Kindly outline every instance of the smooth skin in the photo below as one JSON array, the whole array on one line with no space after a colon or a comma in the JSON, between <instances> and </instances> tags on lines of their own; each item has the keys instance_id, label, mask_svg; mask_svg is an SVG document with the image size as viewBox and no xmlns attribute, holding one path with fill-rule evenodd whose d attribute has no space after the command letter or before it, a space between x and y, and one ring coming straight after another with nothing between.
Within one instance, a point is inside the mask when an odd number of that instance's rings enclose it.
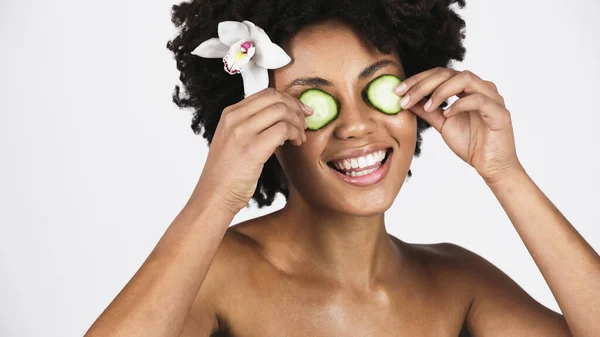
<instances>
[{"instance_id":1,"label":"smooth skin","mask_svg":"<svg viewBox=\"0 0 600 337\"><path fill-rule=\"evenodd\" d=\"M600 316L600 258L529 178L516 155L510 115L495 85L467 71L437 68L406 78L399 55L382 55L347 25L333 20L305 28L284 46L294 62L273 72L272 87L249 97L223 111L205 166L194 192L143 265L87 332L86 337L107 336L237 336L242 337L295 336L458 336L465 322L473 336L584 337L598 336L600 328L595 318ZM383 213L392 205L405 180L416 146L416 115L430 122L442 135L451 150L475 169L506 211L555 296L564 316L539 304L503 272L478 255L451 243L427 244L407 243L386 233ZM380 144L393 147L390 172L381 183L365 188L354 187L337 178L326 162L341 151L372 144ZM281 210L231 226L232 218L248 203L263 165L273 152L281 164L290 187L289 200ZM398 75L406 86L398 95L410 98L404 111L396 115L385 115L363 102L361 92L371 80L384 73ZM338 118L318 131L304 130L303 119L312 113L304 110L297 97L309 87L317 87L335 96L341 104ZM445 116L439 105L453 94L459 97ZM428 95L433 103L424 108ZM419 224L401 224L408 228Z\"/></svg>"}]
</instances>

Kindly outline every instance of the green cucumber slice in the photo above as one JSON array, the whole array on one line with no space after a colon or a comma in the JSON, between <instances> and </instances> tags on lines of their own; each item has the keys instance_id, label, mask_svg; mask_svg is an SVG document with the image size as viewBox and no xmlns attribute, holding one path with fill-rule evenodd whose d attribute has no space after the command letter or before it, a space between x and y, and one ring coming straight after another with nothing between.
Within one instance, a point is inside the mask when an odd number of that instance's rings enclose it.
<instances>
[{"instance_id":1,"label":"green cucumber slice","mask_svg":"<svg viewBox=\"0 0 600 337\"><path fill-rule=\"evenodd\" d=\"M317 130L327 125L337 117L339 108L335 99L329 94L319 89L312 88L305 91L300 95L299 100L313 109L314 113L310 116L305 117L308 125L308 129L313 130Z\"/></svg>"},{"instance_id":2,"label":"green cucumber slice","mask_svg":"<svg viewBox=\"0 0 600 337\"><path fill-rule=\"evenodd\" d=\"M402 98L395 93L394 89L402 82L398 76L388 74L384 74L374 79L369 85L367 89L367 97L370 103L378 110L386 114L398 114L402 109L400 103Z\"/></svg>"}]
</instances>

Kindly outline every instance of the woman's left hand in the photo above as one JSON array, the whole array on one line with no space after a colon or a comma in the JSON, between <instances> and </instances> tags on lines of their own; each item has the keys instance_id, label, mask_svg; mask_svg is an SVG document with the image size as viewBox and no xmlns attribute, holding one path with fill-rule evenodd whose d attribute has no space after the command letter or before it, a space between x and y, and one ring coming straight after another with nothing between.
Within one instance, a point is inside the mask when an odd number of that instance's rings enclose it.
<instances>
[{"instance_id":1,"label":"woman's left hand","mask_svg":"<svg viewBox=\"0 0 600 337\"><path fill-rule=\"evenodd\" d=\"M404 80L396 91L397 94L409 99L407 104L403 104L403 108L409 110L429 123L437 130L453 152L470 165L489 183L500 179L509 174L523 169L517 157L510 113L506 108L503 97L499 94L495 83L482 79L468 70L460 71L448 68L439 67L419 73ZM445 111L439 107L445 100L455 95L459 98ZM423 98L430 95L430 99L426 104Z\"/></svg>"}]
</instances>

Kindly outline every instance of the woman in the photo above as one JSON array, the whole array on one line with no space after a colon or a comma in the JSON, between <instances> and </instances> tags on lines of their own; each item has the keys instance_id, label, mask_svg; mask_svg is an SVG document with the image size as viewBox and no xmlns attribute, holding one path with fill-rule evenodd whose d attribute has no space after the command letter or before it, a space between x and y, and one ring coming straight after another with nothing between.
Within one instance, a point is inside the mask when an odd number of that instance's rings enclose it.
<instances>
[{"instance_id":1,"label":"woman","mask_svg":"<svg viewBox=\"0 0 600 337\"><path fill-rule=\"evenodd\" d=\"M600 258L529 178L516 155L510 115L495 85L470 72L447 68L451 60L463 60L463 20L449 7L454 3L464 7L464 1L226 1L196 1L175 6L172 21L183 29L167 47L174 51L185 92L175 91L174 100L179 106L194 108L193 130L204 135L211 145L207 160L192 196L137 273L92 326L86 336L568 336L596 336L600 331ZM430 126L440 132L451 150L477 171L503 206L554 294L565 317L539 304L501 271L481 257L461 247L446 243L426 245L407 243L386 233L384 213L392 204L407 176L412 158L420 153L421 131ZM193 54L197 47L215 36L221 21L253 22L290 56L290 63L269 71L269 88L256 91L247 77L235 75L239 59L250 63L252 44L241 42L224 61ZM403 110L393 115L381 113L365 100L364 91L374 79L387 73L403 80L395 92L402 100ZM299 100L301 94L314 87L334 97L339 106L337 117L316 130L305 128L315 111ZM283 193L288 203L281 210L229 227L234 216L253 199L261 207L271 204L277 192ZM336 166L344 160L379 152L374 172L359 177L349 171L366 171L360 167ZM455 95L459 98L450 109L443 110L447 99Z\"/></svg>"}]
</instances>

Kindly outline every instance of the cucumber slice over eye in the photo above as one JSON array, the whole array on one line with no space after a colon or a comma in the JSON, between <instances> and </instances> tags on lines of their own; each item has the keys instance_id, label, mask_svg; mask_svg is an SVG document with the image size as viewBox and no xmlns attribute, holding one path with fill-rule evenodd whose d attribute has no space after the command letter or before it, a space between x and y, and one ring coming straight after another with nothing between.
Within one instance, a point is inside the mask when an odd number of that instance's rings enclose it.
<instances>
[{"instance_id":1,"label":"cucumber slice over eye","mask_svg":"<svg viewBox=\"0 0 600 337\"><path fill-rule=\"evenodd\" d=\"M369 85L366 92L369 102L378 110L386 114L398 114L402 109L400 104L402 97L398 96L393 90L402 82L399 77L395 76L396 75L385 74L374 79Z\"/></svg>"},{"instance_id":2,"label":"cucumber slice over eye","mask_svg":"<svg viewBox=\"0 0 600 337\"><path fill-rule=\"evenodd\" d=\"M300 95L299 100L310 107L315 111L312 115L305 117L308 125L308 129L313 130L317 130L325 126L337 117L339 108L335 99L329 94L319 89L312 88L305 91Z\"/></svg>"}]
</instances>

